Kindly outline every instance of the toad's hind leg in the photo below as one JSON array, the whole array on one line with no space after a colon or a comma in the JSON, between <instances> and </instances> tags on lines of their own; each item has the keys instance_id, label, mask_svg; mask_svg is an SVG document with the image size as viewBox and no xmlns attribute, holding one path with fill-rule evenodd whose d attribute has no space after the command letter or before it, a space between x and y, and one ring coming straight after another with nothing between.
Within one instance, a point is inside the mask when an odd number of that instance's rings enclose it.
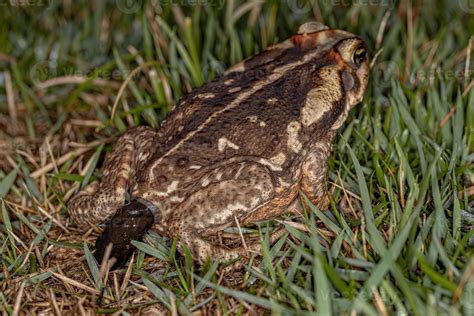
<instances>
[{"instance_id":1,"label":"toad's hind leg","mask_svg":"<svg viewBox=\"0 0 474 316\"><path fill-rule=\"evenodd\" d=\"M227 227L236 226L236 220L241 222L253 212L263 207L269 206L274 199L275 192L270 173L266 167L255 163L241 163L230 165L215 171L216 177L211 176L202 180L202 187L180 204L170 219L170 231L172 236L178 239L181 246L186 245L193 255L202 263L209 257L226 261L248 255L248 251L253 252L260 252L260 242L247 244L247 247L228 248L210 243L205 237L214 235ZM281 231L272 237L272 240L282 235Z\"/></svg>"},{"instance_id":2,"label":"toad's hind leg","mask_svg":"<svg viewBox=\"0 0 474 316\"><path fill-rule=\"evenodd\" d=\"M139 169L146 161L148 157L152 152L152 147L154 139L156 139L156 131L147 127L138 127L130 130L119 138L113 148L112 152L106 155L103 167L103 175L100 184L96 182L91 184L81 191L76 194L68 203L69 214L79 226L85 227L89 224L98 224L111 217L125 202L125 194L128 188L134 180L134 171Z\"/></svg>"}]
</instances>

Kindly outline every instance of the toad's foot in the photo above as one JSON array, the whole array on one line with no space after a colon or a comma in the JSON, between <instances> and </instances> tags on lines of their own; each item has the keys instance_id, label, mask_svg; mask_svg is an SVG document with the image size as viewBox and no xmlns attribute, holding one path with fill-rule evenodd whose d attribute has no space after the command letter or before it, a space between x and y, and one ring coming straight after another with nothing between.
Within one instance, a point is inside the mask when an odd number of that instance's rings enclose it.
<instances>
[{"instance_id":1,"label":"toad's foot","mask_svg":"<svg viewBox=\"0 0 474 316\"><path fill-rule=\"evenodd\" d=\"M118 268L125 265L135 249L131 243L132 240L136 240L141 241L146 232L151 229L154 223L154 216L151 209L144 204L137 200L133 200L132 202L120 208L112 218L108 221L102 234L97 240L95 246L96 250L95 257L100 264L105 254L108 245L112 243L112 248L110 258L117 259L111 268Z\"/></svg>"}]
</instances>

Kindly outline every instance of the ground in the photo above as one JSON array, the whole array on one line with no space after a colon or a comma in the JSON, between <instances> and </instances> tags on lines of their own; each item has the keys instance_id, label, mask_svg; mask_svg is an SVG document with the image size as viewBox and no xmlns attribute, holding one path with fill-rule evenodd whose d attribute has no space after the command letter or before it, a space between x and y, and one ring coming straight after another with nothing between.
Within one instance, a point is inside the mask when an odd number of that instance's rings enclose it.
<instances>
[{"instance_id":1,"label":"ground","mask_svg":"<svg viewBox=\"0 0 474 316\"><path fill-rule=\"evenodd\" d=\"M266 310L279 314L332 313L343 314L474 314L474 261L473 257L474 189L474 99L473 62L474 6L471 0L437 1L259 1L204 0L200 1L1 1L0 6L0 250L1 256L0 311L12 314L32 312L65 313L159 312L177 314L256 314ZM65 202L81 187L101 177L100 166L114 139L133 125L157 126L181 95L219 75L226 68L295 32L299 25L311 19L361 35L368 44L373 59L370 83L363 102L353 111L337 139L331 159L328 186L332 199L330 210L307 209L302 216L288 216L242 230L263 241L264 253L238 272L223 272L224 267L213 262L199 268L188 255L177 254L174 241L149 233L128 268L107 274L100 271L90 252L99 228L84 232L77 229L68 216ZM267 229L285 225L288 231L274 246L268 246Z\"/></svg>"}]
</instances>

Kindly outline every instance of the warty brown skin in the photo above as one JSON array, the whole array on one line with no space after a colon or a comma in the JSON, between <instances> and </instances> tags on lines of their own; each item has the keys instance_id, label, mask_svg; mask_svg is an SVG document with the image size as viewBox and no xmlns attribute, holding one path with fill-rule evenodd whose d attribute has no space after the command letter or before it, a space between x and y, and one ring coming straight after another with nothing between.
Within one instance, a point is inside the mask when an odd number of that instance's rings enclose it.
<instances>
[{"instance_id":1,"label":"warty brown skin","mask_svg":"<svg viewBox=\"0 0 474 316\"><path fill-rule=\"evenodd\" d=\"M313 203L323 208L327 205L325 178L328 158L335 135L346 119L350 109L361 101L367 84L369 68L363 41L358 37L341 30L325 29L296 35L231 68L220 78L195 89L181 99L157 131L144 127L133 128L118 139L111 153L106 156L101 184L94 183L73 197L68 206L70 214L79 225L98 224L113 216L125 203L125 193L129 192L132 200L144 201L152 210L155 217L155 228L159 233L178 239L181 245L186 245L201 263L208 256L225 260L237 258L246 254L243 248L227 249L210 243L205 239L230 226L244 225L276 217L287 211L290 205L297 199L299 190L305 193ZM251 245L250 249L258 249L258 245Z\"/></svg>"}]
</instances>

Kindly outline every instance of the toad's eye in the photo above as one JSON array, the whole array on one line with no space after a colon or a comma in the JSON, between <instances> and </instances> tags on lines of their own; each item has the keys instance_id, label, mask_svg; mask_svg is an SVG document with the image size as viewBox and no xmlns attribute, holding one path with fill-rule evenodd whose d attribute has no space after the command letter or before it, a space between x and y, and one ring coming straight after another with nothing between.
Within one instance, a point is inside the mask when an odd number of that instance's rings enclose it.
<instances>
[{"instance_id":1,"label":"toad's eye","mask_svg":"<svg viewBox=\"0 0 474 316\"><path fill-rule=\"evenodd\" d=\"M365 47L360 47L356 49L352 58L354 64L358 66L362 64L363 62L367 60L367 53Z\"/></svg>"}]
</instances>

